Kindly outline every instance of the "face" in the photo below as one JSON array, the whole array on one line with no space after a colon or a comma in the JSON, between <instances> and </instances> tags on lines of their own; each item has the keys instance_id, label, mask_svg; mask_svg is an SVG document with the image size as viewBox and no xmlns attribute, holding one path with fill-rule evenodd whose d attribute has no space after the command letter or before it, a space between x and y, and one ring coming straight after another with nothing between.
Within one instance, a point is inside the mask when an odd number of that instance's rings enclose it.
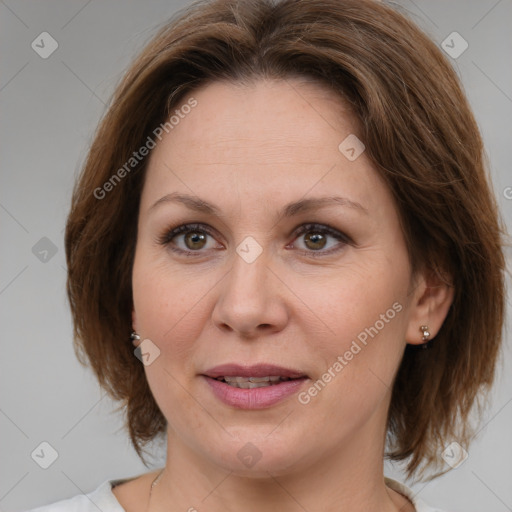
<instances>
[{"instance_id":1,"label":"face","mask_svg":"<svg viewBox=\"0 0 512 512\"><path fill-rule=\"evenodd\" d=\"M394 201L367 157L357 139L358 127L353 117L337 96L319 85L296 80L260 81L248 86L214 82L190 95L198 102L162 139L151 154L140 205L137 246L133 270L134 326L153 355L145 370L152 392L169 425L169 441L185 447L200 460L242 474L282 473L308 467L327 457L366 443L381 451L392 381L402 356L413 307L409 261Z\"/></svg>"}]
</instances>

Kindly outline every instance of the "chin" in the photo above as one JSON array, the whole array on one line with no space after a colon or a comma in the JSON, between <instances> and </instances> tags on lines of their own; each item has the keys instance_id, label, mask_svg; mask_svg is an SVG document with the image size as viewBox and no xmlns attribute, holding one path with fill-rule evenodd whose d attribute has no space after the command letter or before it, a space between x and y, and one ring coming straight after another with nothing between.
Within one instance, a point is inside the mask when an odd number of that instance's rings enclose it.
<instances>
[{"instance_id":1,"label":"chin","mask_svg":"<svg viewBox=\"0 0 512 512\"><path fill-rule=\"evenodd\" d=\"M300 439L295 440L288 434L271 439L267 436L269 431L267 427L264 434L254 432L242 434L238 434L235 438L228 437L224 439L224 443L217 442L208 447L205 454L214 464L238 476L256 478L267 478L271 475L276 476L292 473L302 467L306 469L308 465L304 460L308 458L306 453L300 453L300 449L304 447L304 443L300 443ZM211 446L216 446L216 450L211 450Z\"/></svg>"}]
</instances>

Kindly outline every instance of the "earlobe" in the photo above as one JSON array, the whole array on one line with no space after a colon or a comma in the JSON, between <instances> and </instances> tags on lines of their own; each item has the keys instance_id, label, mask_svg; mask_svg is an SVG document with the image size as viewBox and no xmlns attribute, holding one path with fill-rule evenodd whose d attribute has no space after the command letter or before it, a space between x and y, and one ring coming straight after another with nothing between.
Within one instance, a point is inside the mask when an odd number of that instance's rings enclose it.
<instances>
[{"instance_id":1,"label":"earlobe","mask_svg":"<svg viewBox=\"0 0 512 512\"><path fill-rule=\"evenodd\" d=\"M423 344L435 338L447 316L454 297L454 287L436 273L434 271L430 271L427 276L423 276L418 281L410 311L409 322L406 334L406 343L417 345Z\"/></svg>"},{"instance_id":2,"label":"earlobe","mask_svg":"<svg viewBox=\"0 0 512 512\"><path fill-rule=\"evenodd\" d=\"M137 326L136 315L134 309L132 309L132 331L130 337L131 340L134 347L138 347L140 341L140 337L137 332Z\"/></svg>"}]
</instances>

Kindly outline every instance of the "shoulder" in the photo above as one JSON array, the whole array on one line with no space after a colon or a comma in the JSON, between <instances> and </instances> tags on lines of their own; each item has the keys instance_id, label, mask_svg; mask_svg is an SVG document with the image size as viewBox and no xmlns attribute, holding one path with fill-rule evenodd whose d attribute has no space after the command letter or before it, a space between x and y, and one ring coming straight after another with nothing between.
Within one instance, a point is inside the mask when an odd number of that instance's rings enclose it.
<instances>
[{"instance_id":1,"label":"shoulder","mask_svg":"<svg viewBox=\"0 0 512 512\"><path fill-rule=\"evenodd\" d=\"M449 512L438 508L432 507L423 502L422 500L418 499L414 492L410 488L403 484L395 480L386 477L385 482L388 487L401 494L410 500L413 504L417 512Z\"/></svg>"},{"instance_id":2,"label":"shoulder","mask_svg":"<svg viewBox=\"0 0 512 512\"><path fill-rule=\"evenodd\" d=\"M100 485L97 489L87 494L81 494L69 499L64 500L30 510L26 512L98 512L99 509L103 512L125 512L112 492L112 486L121 481L118 480L107 480Z\"/></svg>"}]
</instances>

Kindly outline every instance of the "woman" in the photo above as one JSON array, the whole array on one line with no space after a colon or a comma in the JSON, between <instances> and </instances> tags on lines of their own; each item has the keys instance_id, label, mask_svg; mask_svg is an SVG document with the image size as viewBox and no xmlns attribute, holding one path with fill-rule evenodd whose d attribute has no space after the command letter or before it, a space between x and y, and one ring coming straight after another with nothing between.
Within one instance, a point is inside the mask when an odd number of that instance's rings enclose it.
<instances>
[{"instance_id":1,"label":"woman","mask_svg":"<svg viewBox=\"0 0 512 512\"><path fill-rule=\"evenodd\" d=\"M497 210L484 169L480 134L454 72L437 47L409 21L385 5L371 0L216 0L195 4L161 30L128 70L99 129L74 192L66 233L68 288L78 348L110 395L125 404L130 437L140 457L147 442L163 435L168 443L165 468L130 479L107 481L93 493L36 510L169 511L271 510L288 511L433 511L402 484L383 477L383 456L406 461L409 476L441 471L446 447L460 463L473 433L467 417L480 393L491 385L499 349L504 310L503 258Z\"/></svg>"}]
</instances>

